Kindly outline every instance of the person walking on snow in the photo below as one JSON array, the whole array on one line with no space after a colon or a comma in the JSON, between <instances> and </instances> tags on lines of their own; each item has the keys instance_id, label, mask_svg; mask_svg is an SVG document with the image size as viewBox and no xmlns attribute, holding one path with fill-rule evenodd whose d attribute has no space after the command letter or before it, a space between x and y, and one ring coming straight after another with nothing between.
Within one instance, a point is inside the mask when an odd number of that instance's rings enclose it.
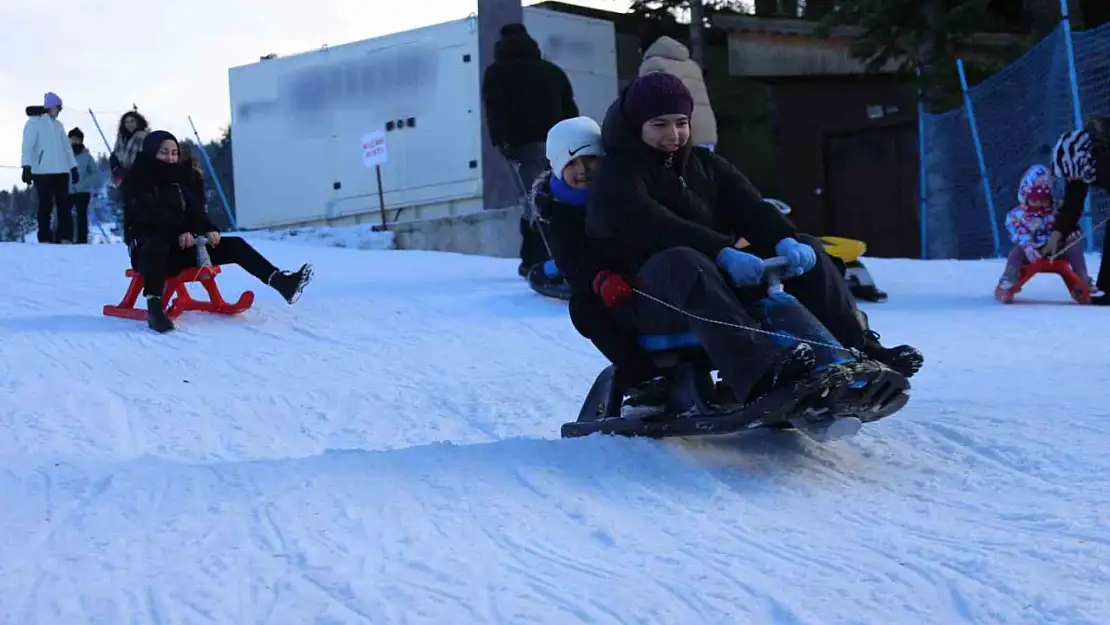
<instances>
[{"instance_id":1,"label":"person walking on snow","mask_svg":"<svg viewBox=\"0 0 1110 625\"><path fill-rule=\"evenodd\" d=\"M501 37L495 46L494 60L485 72L482 84L482 95L486 121L491 142L518 172L522 187L522 196L527 194L529 184L548 167L544 144L548 130L558 122L579 116L570 80L560 67L543 58L539 45L529 34L523 24L514 23L501 27ZM548 259L549 255L537 226L533 224L529 215L525 214L520 219L521 244L519 274L525 277L531 267Z\"/></svg>"},{"instance_id":2,"label":"person walking on snow","mask_svg":"<svg viewBox=\"0 0 1110 625\"><path fill-rule=\"evenodd\" d=\"M1065 194L1063 204L1057 216L1047 242L1041 252L1043 256L1051 257L1068 244L1065 239L1076 230L1091 186L1110 192L1110 116L1091 116L1086 122L1083 129L1064 133L1059 138L1053 150L1053 169L1056 177L1065 180ZM1110 286L1110 266L1106 254L1110 246L1110 227L1106 227L1104 233L1101 264L1095 286L1091 293L1091 304L1103 306L1110 305L1110 295L1106 294Z\"/></svg>"},{"instance_id":3,"label":"person walking on snow","mask_svg":"<svg viewBox=\"0 0 1110 625\"><path fill-rule=\"evenodd\" d=\"M28 118L23 130L21 163L23 183L33 184L38 195L37 236L39 243L70 243L73 237L69 185L80 181L77 163L64 127L57 118L64 107L61 98L53 92L47 92L42 106L27 106L26 111ZM51 233L51 208L56 208L55 219L57 228Z\"/></svg>"},{"instance_id":4,"label":"person walking on snow","mask_svg":"<svg viewBox=\"0 0 1110 625\"><path fill-rule=\"evenodd\" d=\"M684 44L664 34L661 25L653 19L647 23L641 36L640 47L643 58L637 74L641 76L655 72L664 72L678 77L691 93L694 103L694 108L690 122L690 140L692 144L714 151L718 140L717 123L704 79L702 68L691 57L689 49Z\"/></svg>"},{"instance_id":5,"label":"person walking on snow","mask_svg":"<svg viewBox=\"0 0 1110 625\"><path fill-rule=\"evenodd\" d=\"M80 244L88 244L88 209L92 193L96 191L99 175L99 170L96 160L83 144L84 135L80 128L76 127L69 131L68 135L78 166L79 178L76 183L71 183L69 187L70 201L76 209L76 235L74 242Z\"/></svg>"}]
</instances>

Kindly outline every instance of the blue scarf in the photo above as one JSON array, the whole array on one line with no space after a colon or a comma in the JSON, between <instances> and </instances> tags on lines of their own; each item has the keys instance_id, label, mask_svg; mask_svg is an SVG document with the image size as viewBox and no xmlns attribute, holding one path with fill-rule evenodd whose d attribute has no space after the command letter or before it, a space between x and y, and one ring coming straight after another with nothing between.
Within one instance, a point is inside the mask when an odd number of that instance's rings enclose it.
<instances>
[{"instance_id":1,"label":"blue scarf","mask_svg":"<svg viewBox=\"0 0 1110 625\"><path fill-rule=\"evenodd\" d=\"M588 196L588 189L576 189L570 186L560 178L552 175L550 181L550 187L553 198L561 202L581 208L586 207Z\"/></svg>"}]
</instances>

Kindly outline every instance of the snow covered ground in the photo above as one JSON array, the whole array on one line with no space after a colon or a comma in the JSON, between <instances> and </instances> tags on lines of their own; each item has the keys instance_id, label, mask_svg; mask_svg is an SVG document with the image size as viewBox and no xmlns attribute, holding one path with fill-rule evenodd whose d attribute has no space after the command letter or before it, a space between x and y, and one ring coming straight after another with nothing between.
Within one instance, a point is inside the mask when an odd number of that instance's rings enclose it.
<instances>
[{"instance_id":1,"label":"snow covered ground","mask_svg":"<svg viewBox=\"0 0 1110 625\"><path fill-rule=\"evenodd\" d=\"M665 443L605 438L559 440L558 432L605 361L571 328L562 303L535 296L515 274L515 261L433 253L313 247L248 235L280 266L316 262L316 280L293 308L234 267L219 278L225 294L251 287L259 296L252 311L233 319L188 312L173 335L156 336L138 322L102 317L99 308L123 295L123 246L0 245L6 279L0 317L0 624L461 623L732 624L1105 624L1110 607L1110 412L1105 405L1107 310L1070 305L1056 277L1038 277L1013 307L990 299L1001 262L868 261L889 302L865 307L886 341L918 344L928 357L908 408L850 441L819 446L793 433L756 433L742 438Z\"/></svg>"}]
</instances>

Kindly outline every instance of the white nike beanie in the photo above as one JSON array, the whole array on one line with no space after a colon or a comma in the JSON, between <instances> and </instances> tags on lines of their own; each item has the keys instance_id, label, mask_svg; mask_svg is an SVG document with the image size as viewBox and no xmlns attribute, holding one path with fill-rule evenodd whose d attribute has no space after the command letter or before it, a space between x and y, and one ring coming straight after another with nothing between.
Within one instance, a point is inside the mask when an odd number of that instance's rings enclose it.
<instances>
[{"instance_id":1,"label":"white nike beanie","mask_svg":"<svg viewBox=\"0 0 1110 625\"><path fill-rule=\"evenodd\" d=\"M601 142L601 130L598 124L591 118L584 116L559 121L548 132L546 143L546 154L551 166L553 175L561 179L563 170L569 162L578 157L588 155L600 157L603 153Z\"/></svg>"}]
</instances>

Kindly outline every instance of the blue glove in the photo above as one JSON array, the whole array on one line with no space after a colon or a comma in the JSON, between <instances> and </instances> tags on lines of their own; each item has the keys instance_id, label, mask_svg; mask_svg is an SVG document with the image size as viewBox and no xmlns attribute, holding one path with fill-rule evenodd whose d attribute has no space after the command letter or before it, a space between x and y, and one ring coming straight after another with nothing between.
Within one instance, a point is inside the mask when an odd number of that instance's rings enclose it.
<instances>
[{"instance_id":1,"label":"blue glove","mask_svg":"<svg viewBox=\"0 0 1110 625\"><path fill-rule=\"evenodd\" d=\"M546 276L553 279L560 276L560 272L553 259L549 259L543 263L543 270Z\"/></svg>"},{"instance_id":2,"label":"blue glove","mask_svg":"<svg viewBox=\"0 0 1110 625\"><path fill-rule=\"evenodd\" d=\"M787 259L788 265L786 275L795 276L803 274L814 268L817 262L817 256L815 251L810 245L799 243L796 239L788 237L783 239L776 244L775 250L776 254Z\"/></svg>"},{"instance_id":3,"label":"blue glove","mask_svg":"<svg viewBox=\"0 0 1110 625\"><path fill-rule=\"evenodd\" d=\"M764 264L762 259L752 254L730 247L726 247L719 252L716 258L717 264L729 274L736 286L753 286L761 283L764 272Z\"/></svg>"}]
</instances>

